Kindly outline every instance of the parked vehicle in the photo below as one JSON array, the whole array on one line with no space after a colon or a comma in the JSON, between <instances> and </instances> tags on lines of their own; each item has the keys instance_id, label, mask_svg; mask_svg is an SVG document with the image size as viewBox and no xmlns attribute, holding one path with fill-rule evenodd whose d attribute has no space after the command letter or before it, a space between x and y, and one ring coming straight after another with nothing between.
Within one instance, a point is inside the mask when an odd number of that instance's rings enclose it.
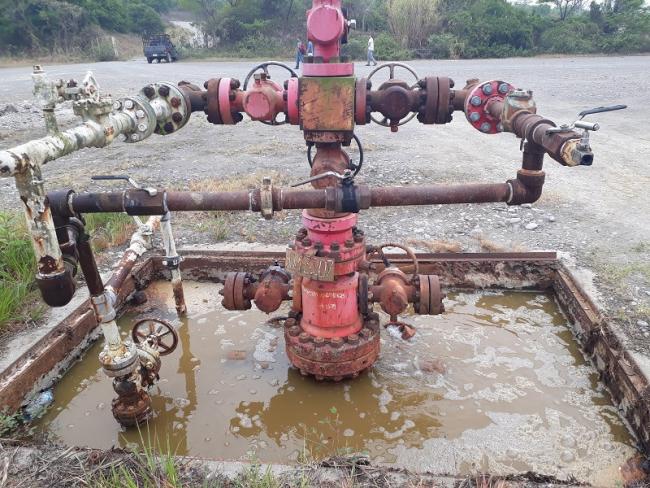
<instances>
[{"instance_id":1,"label":"parked vehicle","mask_svg":"<svg viewBox=\"0 0 650 488\"><path fill-rule=\"evenodd\" d=\"M159 62L164 59L167 62L175 62L178 58L178 53L168 34L156 34L143 39L143 44L144 54L147 60L150 64L155 60Z\"/></svg>"}]
</instances>

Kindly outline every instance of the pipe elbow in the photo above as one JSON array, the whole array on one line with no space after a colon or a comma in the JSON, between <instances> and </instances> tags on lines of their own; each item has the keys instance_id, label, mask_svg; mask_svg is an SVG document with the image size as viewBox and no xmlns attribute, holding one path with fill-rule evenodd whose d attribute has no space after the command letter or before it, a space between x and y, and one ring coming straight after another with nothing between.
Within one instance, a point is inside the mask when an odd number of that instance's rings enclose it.
<instances>
[{"instance_id":1,"label":"pipe elbow","mask_svg":"<svg viewBox=\"0 0 650 488\"><path fill-rule=\"evenodd\" d=\"M545 173L542 171L535 171L522 169L517 172L517 178L507 182L511 189L511 195L507 202L508 205L520 205L526 203L534 203L541 197L543 186L545 179Z\"/></svg>"},{"instance_id":2,"label":"pipe elbow","mask_svg":"<svg viewBox=\"0 0 650 488\"><path fill-rule=\"evenodd\" d=\"M73 299L76 289L76 285L71 266L66 266L63 271L47 275L39 274L36 278L36 282L44 302L51 307L61 307L67 305Z\"/></svg>"}]
</instances>

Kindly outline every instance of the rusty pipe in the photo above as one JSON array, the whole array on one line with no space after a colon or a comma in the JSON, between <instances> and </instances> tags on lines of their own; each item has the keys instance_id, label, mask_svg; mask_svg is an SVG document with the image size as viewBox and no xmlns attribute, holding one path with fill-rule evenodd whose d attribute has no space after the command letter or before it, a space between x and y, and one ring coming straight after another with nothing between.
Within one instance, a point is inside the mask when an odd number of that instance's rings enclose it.
<instances>
[{"instance_id":1,"label":"rusty pipe","mask_svg":"<svg viewBox=\"0 0 650 488\"><path fill-rule=\"evenodd\" d=\"M374 207L472 203L507 202L511 195L511 190L508 183L488 184L434 185L407 187L386 187L370 188L366 186L355 186L347 190L340 187L296 191L278 188L273 189L273 211L288 209L324 209L339 212L357 211ZM58 196L54 193L49 195L54 213L60 212L65 215L80 213L98 213L121 212L131 213L130 209L137 208L140 215L160 215L170 211L247 211L260 212L262 207L260 190L228 192L170 192L160 189L154 197L143 191L135 191L100 193L68 194L64 203L57 200ZM350 208L351 203L350 194L356 203L356 208Z\"/></svg>"},{"instance_id":2,"label":"rusty pipe","mask_svg":"<svg viewBox=\"0 0 650 488\"><path fill-rule=\"evenodd\" d=\"M143 255L151 246L150 241L150 236L154 228L159 224L160 216L153 216L148 219L147 223L142 226L132 235L129 248L125 251L108 281L106 285L107 291L117 297L121 288L133 269L139 257Z\"/></svg>"},{"instance_id":3,"label":"rusty pipe","mask_svg":"<svg viewBox=\"0 0 650 488\"><path fill-rule=\"evenodd\" d=\"M475 184L453 185L437 185L406 187L382 187L370 189L370 207L376 207L445 204L476 203L499 202L507 202L510 196L511 191L507 182L497 184Z\"/></svg>"},{"instance_id":4,"label":"rusty pipe","mask_svg":"<svg viewBox=\"0 0 650 488\"><path fill-rule=\"evenodd\" d=\"M509 116L510 122L502 124L505 130L514 133L516 136L540 147L556 161L565 166L591 165L593 161L593 154L591 150L578 147L580 143L581 134L573 129L560 132L548 132L556 127L555 123L541 116L526 110L519 110ZM498 120L503 122L508 106L503 100L492 100L486 105L486 110L490 115Z\"/></svg>"}]
</instances>

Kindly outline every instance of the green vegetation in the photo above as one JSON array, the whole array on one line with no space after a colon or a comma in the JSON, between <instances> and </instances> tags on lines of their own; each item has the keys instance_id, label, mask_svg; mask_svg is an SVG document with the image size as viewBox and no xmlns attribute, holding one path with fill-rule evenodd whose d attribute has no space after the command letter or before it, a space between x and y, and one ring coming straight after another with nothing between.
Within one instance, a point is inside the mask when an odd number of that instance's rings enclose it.
<instances>
[{"instance_id":1,"label":"green vegetation","mask_svg":"<svg viewBox=\"0 0 650 488\"><path fill-rule=\"evenodd\" d=\"M19 214L0 212L0 330L9 323L30 320L37 320L42 316L44 308L39 299L34 279L36 271L36 265L33 249L23 221L23 216ZM88 232L92 237L93 248L98 251L123 244L127 241L135 228L133 220L125 214L89 214L86 219Z\"/></svg>"},{"instance_id":2,"label":"green vegetation","mask_svg":"<svg viewBox=\"0 0 650 488\"><path fill-rule=\"evenodd\" d=\"M135 230L135 225L133 219L128 215L121 213L100 213L85 215L86 227L86 231L91 237L91 241L95 252L101 251L111 247L119 246L125 243L130 237Z\"/></svg>"},{"instance_id":3,"label":"green vegetation","mask_svg":"<svg viewBox=\"0 0 650 488\"><path fill-rule=\"evenodd\" d=\"M119 487L140 488L156 488L160 487L173 488L179 488L188 484L182 483L178 464L169 444L169 438L165 448L161 449L156 436L155 444L152 440L148 427L146 442L140 430L140 443L143 447L141 451L135 451L120 463L109 463L108 467L91 471L86 476L88 485L100 488L115 488Z\"/></svg>"},{"instance_id":4,"label":"green vegetation","mask_svg":"<svg viewBox=\"0 0 650 488\"><path fill-rule=\"evenodd\" d=\"M21 416L17 413L11 414L4 410L0 411L0 438L6 438L12 435L19 429L22 424Z\"/></svg>"},{"instance_id":5,"label":"green vegetation","mask_svg":"<svg viewBox=\"0 0 650 488\"><path fill-rule=\"evenodd\" d=\"M357 19L359 31L353 31L348 45L344 46L344 53L356 59L365 59L367 35L374 34L377 57L383 61L416 57L439 58L469 58L521 56L549 53L626 53L650 51L650 12L642 0L609 0L588 3L584 0L540 0L536 3L512 3L505 0L348 0L343 3L349 10L349 17ZM180 6L195 13L199 24L213 48L213 53L223 56L228 54L245 57L292 56L294 51L296 39L304 37L304 14L311 4L311 0L179 0Z\"/></svg>"},{"instance_id":6,"label":"green vegetation","mask_svg":"<svg viewBox=\"0 0 650 488\"><path fill-rule=\"evenodd\" d=\"M8 56L23 54L37 55L41 54L80 53L92 54L97 44L105 37L102 31L143 34L159 32L165 29L160 14L175 5L175 0L21 0L16 2L5 2L0 10L0 55Z\"/></svg>"},{"instance_id":7,"label":"green vegetation","mask_svg":"<svg viewBox=\"0 0 650 488\"><path fill-rule=\"evenodd\" d=\"M0 212L0 329L10 322L28 319L34 319L43 312L40 306L23 308L23 304L36 300L34 279L36 268L33 250L21 216Z\"/></svg>"}]
</instances>

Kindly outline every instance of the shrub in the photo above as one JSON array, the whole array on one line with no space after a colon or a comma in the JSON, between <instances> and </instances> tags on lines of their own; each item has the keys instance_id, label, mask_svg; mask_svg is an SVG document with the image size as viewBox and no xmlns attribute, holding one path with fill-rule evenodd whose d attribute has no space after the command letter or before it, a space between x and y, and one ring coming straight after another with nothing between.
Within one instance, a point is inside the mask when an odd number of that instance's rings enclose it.
<instances>
[{"instance_id":1,"label":"shrub","mask_svg":"<svg viewBox=\"0 0 650 488\"><path fill-rule=\"evenodd\" d=\"M464 52L464 43L454 35L449 33L442 33L440 34L434 34L429 37L428 42L428 48L431 54L434 59L446 59L451 58L456 59L462 57Z\"/></svg>"},{"instance_id":2,"label":"shrub","mask_svg":"<svg viewBox=\"0 0 650 488\"><path fill-rule=\"evenodd\" d=\"M102 62L113 61L117 60L115 50L111 41L107 39L99 39L94 43L93 43L90 49L90 55L95 61Z\"/></svg>"},{"instance_id":3,"label":"shrub","mask_svg":"<svg viewBox=\"0 0 650 488\"><path fill-rule=\"evenodd\" d=\"M387 33L383 32L375 37L375 58L385 61L410 59L413 57L411 51L402 47L394 37Z\"/></svg>"},{"instance_id":4,"label":"shrub","mask_svg":"<svg viewBox=\"0 0 650 488\"><path fill-rule=\"evenodd\" d=\"M598 36L599 30L598 25L583 17L577 18L572 18L556 23L542 34L540 39L541 49L547 52L570 54L571 53L587 53L597 51L596 39Z\"/></svg>"},{"instance_id":5,"label":"shrub","mask_svg":"<svg viewBox=\"0 0 650 488\"><path fill-rule=\"evenodd\" d=\"M352 60L365 60L367 55L367 38L354 37L348 39L348 43L343 45L341 53L344 55L350 56Z\"/></svg>"}]
</instances>

